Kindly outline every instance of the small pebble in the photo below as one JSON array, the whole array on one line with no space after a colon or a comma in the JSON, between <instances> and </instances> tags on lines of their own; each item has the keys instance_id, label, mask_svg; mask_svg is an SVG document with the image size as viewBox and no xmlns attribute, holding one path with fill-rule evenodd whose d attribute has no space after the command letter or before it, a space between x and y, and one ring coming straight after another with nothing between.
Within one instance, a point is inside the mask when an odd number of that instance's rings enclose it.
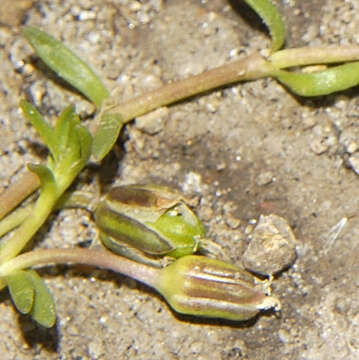
<instances>
[{"instance_id":1,"label":"small pebble","mask_svg":"<svg viewBox=\"0 0 359 360\"><path fill-rule=\"evenodd\" d=\"M348 162L350 166L358 176L359 174L359 153L355 153L349 157Z\"/></svg>"},{"instance_id":2,"label":"small pebble","mask_svg":"<svg viewBox=\"0 0 359 360\"><path fill-rule=\"evenodd\" d=\"M331 149L335 150L337 142L337 136L333 127L329 122L327 122L322 124L314 126L311 137L310 147L313 152L318 155L322 154Z\"/></svg>"},{"instance_id":3,"label":"small pebble","mask_svg":"<svg viewBox=\"0 0 359 360\"><path fill-rule=\"evenodd\" d=\"M274 176L272 172L270 171L263 171L257 176L256 181L256 182L258 186L262 186L267 185L274 181Z\"/></svg>"},{"instance_id":4,"label":"small pebble","mask_svg":"<svg viewBox=\"0 0 359 360\"><path fill-rule=\"evenodd\" d=\"M345 129L341 134L339 138L339 143L343 146L345 151L350 154L352 154L357 151L359 147L358 140L359 140L357 134L351 129Z\"/></svg>"},{"instance_id":5,"label":"small pebble","mask_svg":"<svg viewBox=\"0 0 359 360\"><path fill-rule=\"evenodd\" d=\"M195 172L190 172L186 174L184 183L182 187L184 193L201 193L203 184L202 183L202 178L200 174Z\"/></svg>"},{"instance_id":6,"label":"small pebble","mask_svg":"<svg viewBox=\"0 0 359 360\"><path fill-rule=\"evenodd\" d=\"M144 115L136 118L136 122L135 122L137 129L138 129L145 133L152 135L156 134L163 130L165 120L168 116L168 110L165 106L154 111Z\"/></svg>"},{"instance_id":7,"label":"small pebble","mask_svg":"<svg viewBox=\"0 0 359 360\"><path fill-rule=\"evenodd\" d=\"M250 243L243 256L243 265L250 271L264 275L273 275L283 270L293 264L296 258L296 239L291 229L286 220L276 215L272 214L267 216L261 215L258 224L255 228L250 236Z\"/></svg>"}]
</instances>

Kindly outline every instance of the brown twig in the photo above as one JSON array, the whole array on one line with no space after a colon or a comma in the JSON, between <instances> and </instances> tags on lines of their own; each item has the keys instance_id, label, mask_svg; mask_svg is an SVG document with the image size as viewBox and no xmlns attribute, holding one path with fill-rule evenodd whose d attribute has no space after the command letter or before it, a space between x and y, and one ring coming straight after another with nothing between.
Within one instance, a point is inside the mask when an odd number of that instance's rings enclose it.
<instances>
[{"instance_id":1,"label":"brown twig","mask_svg":"<svg viewBox=\"0 0 359 360\"><path fill-rule=\"evenodd\" d=\"M0 196L0 220L6 215L26 198L30 195L39 187L40 183L38 176L34 173L27 171L22 176L22 177L15 182L8 188L3 191Z\"/></svg>"}]
</instances>

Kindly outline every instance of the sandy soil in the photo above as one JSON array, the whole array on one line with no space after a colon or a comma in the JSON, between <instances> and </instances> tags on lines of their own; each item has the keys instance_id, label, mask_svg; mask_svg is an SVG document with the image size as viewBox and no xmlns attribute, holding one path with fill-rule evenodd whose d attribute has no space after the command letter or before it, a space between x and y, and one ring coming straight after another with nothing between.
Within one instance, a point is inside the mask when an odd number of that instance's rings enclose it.
<instances>
[{"instance_id":1,"label":"sandy soil","mask_svg":"<svg viewBox=\"0 0 359 360\"><path fill-rule=\"evenodd\" d=\"M156 181L175 185L188 194L196 193L200 199L197 211L204 221L210 237L223 247L223 255L238 264L248 244L246 229L261 214L276 214L285 218L292 227L297 238L297 262L274 281L273 292L281 298L283 308L280 319L269 313L245 323L201 320L174 314L162 299L149 289L130 280L107 272L81 267L56 267L41 271L56 300L58 319L56 328L49 330L41 328L14 310L6 292L1 293L0 314L0 352L7 359L184 359L359 359L359 282L358 249L359 220L356 214L359 194L359 152L359 106L357 89L327 97L306 100L295 97L273 80L267 79L231 86L175 105L150 118L150 129L140 121L130 124L123 133L117 157L111 154L100 167L92 166L82 175L80 183L90 191L105 191L110 184ZM75 103L83 119L88 122L93 109L87 101L58 82L37 60L21 35L19 22L38 26L66 43L88 62L121 99L126 99L171 80L178 79L226 63L269 45L264 27L256 17L236 1L217 0L207 1L192 0L176 1L146 0L139 2L123 0L40 0L32 3L21 1L21 10L0 18L0 75L1 183L6 186L17 178L28 162L37 162L44 158L44 150L39 139L18 110L19 99L26 97L51 119L70 103ZM358 43L359 1L314 1L277 1L287 26L287 47ZM90 242L96 235L90 215L84 211L67 210L53 216L37 237L39 247L67 247ZM335 234L336 224L345 224L339 233Z\"/></svg>"}]
</instances>

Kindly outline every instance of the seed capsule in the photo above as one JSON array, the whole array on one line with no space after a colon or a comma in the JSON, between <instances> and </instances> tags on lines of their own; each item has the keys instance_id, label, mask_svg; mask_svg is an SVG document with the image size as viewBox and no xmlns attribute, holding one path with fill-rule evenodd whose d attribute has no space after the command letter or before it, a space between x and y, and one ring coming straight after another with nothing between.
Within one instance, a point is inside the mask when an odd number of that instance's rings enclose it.
<instances>
[{"instance_id":1,"label":"seed capsule","mask_svg":"<svg viewBox=\"0 0 359 360\"><path fill-rule=\"evenodd\" d=\"M247 320L253 317L262 310L271 309L280 310L280 302L278 298L268 295L268 282L258 280L251 274L243 269L221 261L201 256L189 255L176 260L175 262L161 270L156 289L160 292L175 311L189 315L236 320Z\"/></svg>"},{"instance_id":2,"label":"seed capsule","mask_svg":"<svg viewBox=\"0 0 359 360\"><path fill-rule=\"evenodd\" d=\"M180 193L167 187L154 185L128 185L113 188L100 203L95 212L95 220L101 232L100 236L103 243L110 250L146 263L144 256L141 261L139 254L154 256L170 256L175 258L194 253L197 249L199 241L205 234L204 226L188 206Z\"/></svg>"}]
</instances>

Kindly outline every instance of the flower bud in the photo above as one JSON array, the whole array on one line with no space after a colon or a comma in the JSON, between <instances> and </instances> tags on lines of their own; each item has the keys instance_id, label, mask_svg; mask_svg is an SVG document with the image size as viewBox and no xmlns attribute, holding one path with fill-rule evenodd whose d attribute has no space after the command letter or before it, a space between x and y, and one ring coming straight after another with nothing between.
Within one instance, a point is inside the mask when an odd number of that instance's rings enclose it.
<instances>
[{"instance_id":1,"label":"flower bud","mask_svg":"<svg viewBox=\"0 0 359 360\"><path fill-rule=\"evenodd\" d=\"M156 288L164 297L174 310L182 314L232 320L246 320L251 318L261 311L272 308L280 310L280 302L278 298L267 295L266 288L268 292L268 282L257 280L253 275L241 268L217 260L195 255L190 255L181 258L165 268L161 269Z\"/></svg>"},{"instance_id":2,"label":"flower bud","mask_svg":"<svg viewBox=\"0 0 359 360\"><path fill-rule=\"evenodd\" d=\"M96 223L101 231L101 239L105 246L114 252L128 255L124 248L126 246L140 251L151 256L160 256L167 255L177 258L195 252L199 241L205 234L204 226L193 212L187 205L182 195L176 191L164 186L148 185L128 185L113 188L100 203L97 208L95 214Z\"/></svg>"}]
</instances>

